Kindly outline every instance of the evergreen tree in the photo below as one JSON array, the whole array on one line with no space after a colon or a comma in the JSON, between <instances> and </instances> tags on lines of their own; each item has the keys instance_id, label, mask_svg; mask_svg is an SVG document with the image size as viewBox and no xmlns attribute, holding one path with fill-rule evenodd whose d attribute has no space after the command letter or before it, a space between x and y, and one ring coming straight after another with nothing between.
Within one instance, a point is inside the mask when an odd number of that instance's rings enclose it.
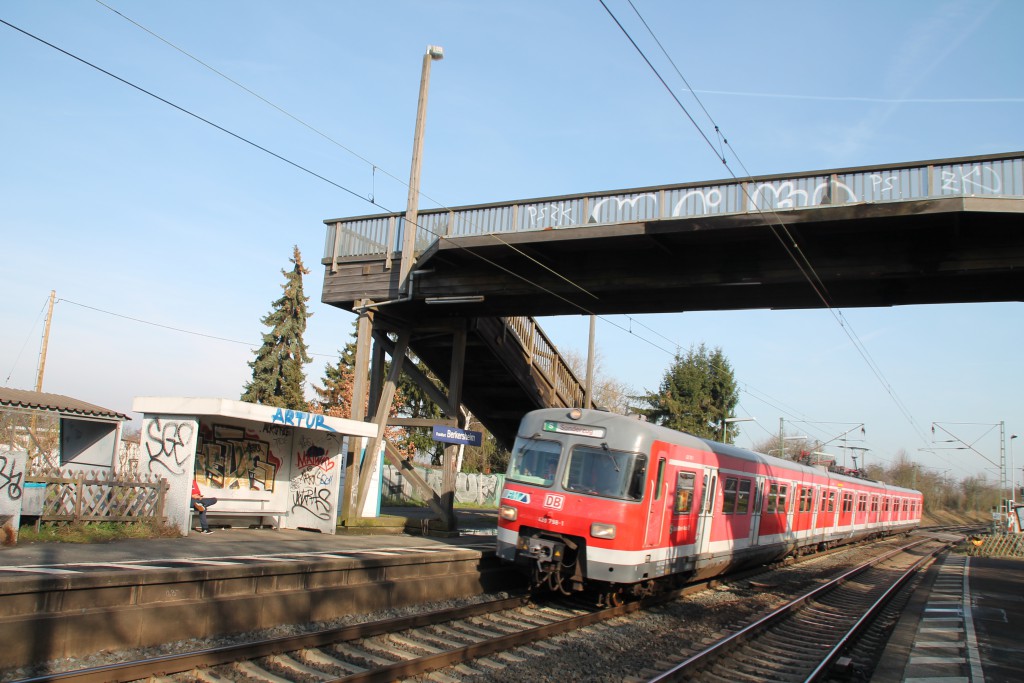
<instances>
[{"instance_id":1,"label":"evergreen tree","mask_svg":"<svg viewBox=\"0 0 1024 683\"><path fill-rule=\"evenodd\" d=\"M355 375L354 371L356 348L356 341L352 340L339 354L338 362L324 366L323 387L313 385L313 389L316 396L313 407L319 412L336 417L350 418L352 414L352 404Z\"/></svg>"},{"instance_id":2,"label":"evergreen tree","mask_svg":"<svg viewBox=\"0 0 1024 683\"><path fill-rule=\"evenodd\" d=\"M273 303L271 312L261 319L261 323L271 329L263 335L263 345L255 352L256 358L247 364L253 369L252 380L246 384L241 400L255 403L304 411L307 407L303 387L305 380L304 365L311 362L303 337L310 314L305 307L309 298L304 295L302 276L311 272L303 266L299 250L296 244L291 261L294 266L290 271L282 270L286 280L282 286L283 295Z\"/></svg>"},{"instance_id":3,"label":"evergreen tree","mask_svg":"<svg viewBox=\"0 0 1024 683\"><path fill-rule=\"evenodd\" d=\"M702 344L697 348L691 347L685 355L677 353L672 364L665 374L658 392L639 397L650 407L639 411L651 421L676 430L683 431L705 438L721 439L723 419L731 415L739 399L739 391L731 366L719 347L710 351ZM738 434L738 429L730 428L728 438L731 443Z\"/></svg>"}]
</instances>

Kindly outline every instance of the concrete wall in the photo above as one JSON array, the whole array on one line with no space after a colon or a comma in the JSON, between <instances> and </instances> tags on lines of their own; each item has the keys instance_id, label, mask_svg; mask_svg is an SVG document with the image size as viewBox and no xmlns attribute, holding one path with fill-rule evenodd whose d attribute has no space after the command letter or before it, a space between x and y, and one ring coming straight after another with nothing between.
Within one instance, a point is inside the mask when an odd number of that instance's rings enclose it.
<instances>
[{"instance_id":1,"label":"concrete wall","mask_svg":"<svg viewBox=\"0 0 1024 683\"><path fill-rule=\"evenodd\" d=\"M27 452L23 450L8 450L0 454L0 545L13 545L17 542L18 530L20 522L24 485L25 470L27 465Z\"/></svg>"}]
</instances>

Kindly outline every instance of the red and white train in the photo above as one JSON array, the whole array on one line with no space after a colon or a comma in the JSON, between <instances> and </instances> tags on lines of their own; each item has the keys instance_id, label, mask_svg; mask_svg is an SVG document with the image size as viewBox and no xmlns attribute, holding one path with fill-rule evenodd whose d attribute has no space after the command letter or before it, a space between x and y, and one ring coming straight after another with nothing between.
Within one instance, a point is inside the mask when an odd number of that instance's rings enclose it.
<instances>
[{"instance_id":1,"label":"red and white train","mask_svg":"<svg viewBox=\"0 0 1024 683\"><path fill-rule=\"evenodd\" d=\"M630 417L595 410L547 409L530 412L522 420L511 457L500 502L497 542L498 557L530 567L534 584L566 593L591 587L615 603L624 597L649 594L665 577L685 579L712 576L731 568L772 562L786 556L869 537L907 531L920 524L923 496L917 491L853 477L695 437Z\"/></svg>"}]
</instances>

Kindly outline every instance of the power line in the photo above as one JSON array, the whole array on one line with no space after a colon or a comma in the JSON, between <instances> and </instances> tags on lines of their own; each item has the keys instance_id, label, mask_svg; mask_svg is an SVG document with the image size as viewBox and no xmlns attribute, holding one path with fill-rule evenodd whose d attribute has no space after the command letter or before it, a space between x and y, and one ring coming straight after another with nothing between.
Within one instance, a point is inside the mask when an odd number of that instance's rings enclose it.
<instances>
[{"instance_id":1,"label":"power line","mask_svg":"<svg viewBox=\"0 0 1024 683\"><path fill-rule=\"evenodd\" d=\"M770 206L768 210L778 227L770 220L744 186L744 191L752 204L821 301L833 316L866 364L908 422L925 444L928 441L912 416L843 314L835 305L824 283L818 275L810 261L777 213ZM714 145L644 52L603 0L598 0L602 6L670 95L716 156L727 168L734 179L738 179L729 167L727 159ZM720 128L676 65L631 0L627 0L634 11L673 67L678 75L713 125L716 134L721 134ZM748 178L753 178L726 137L721 136L722 142L732 153Z\"/></svg>"},{"instance_id":2,"label":"power line","mask_svg":"<svg viewBox=\"0 0 1024 683\"><path fill-rule=\"evenodd\" d=\"M264 152L357 198L380 207L373 198L368 199L348 188L313 171L271 150L225 128L148 90L114 74L86 60L0 18L0 22L18 31L116 80L156 99L196 119ZM603 316L597 315L586 307L552 291L533 281L511 270L500 265L464 246L454 243L459 248L468 252L492 266L540 290L564 301L584 313L594 315L603 321L626 332L640 340L670 355L675 353L658 345L652 341L634 333L631 328L628 329ZM375 171L379 167L329 137L306 124L296 117L247 88L167 41L101 2L100 4L115 12L137 26L188 56L278 110L321 135L362 160L372 165ZM599 298L578 284L573 282L556 271L546 266L516 247L506 242L496 234L491 234L492 238L552 273L552 274L575 287L581 292L595 299ZM125 316L100 309L93 309L98 311L152 325L165 328L184 333L197 335L234 343L252 345L248 342L243 342L184 330ZM448 240L447 236L435 232L426 227L418 225L413 226L420 229L432 235L439 240ZM678 350L679 344L659 334L665 339L675 344ZM677 103L686 111L681 102L676 98ZM691 119L692 123L700 130L699 126ZM631 316L627 316L631 322L635 319ZM668 88L667 83L662 79L663 84Z\"/></svg>"},{"instance_id":3,"label":"power line","mask_svg":"<svg viewBox=\"0 0 1024 683\"><path fill-rule=\"evenodd\" d=\"M15 359L10 371L5 379L5 386L8 386L11 378L16 369L22 355L30 339L36 328L43 313L46 309L49 301L49 297L47 297L42 306L20 349Z\"/></svg>"},{"instance_id":4,"label":"power line","mask_svg":"<svg viewBox=\"0 0 1024 683\"><path fill-rule=\"evenodd\" d=\"M247 346L251 348L259 347L262 342L256 343L227 338L168 325L103 309L74 301L65 298L57 299L57 303L66 303L96 312L146 325L193 336ZM327 354L308 352L310 356L329 358L339 358L339 354Z\"/></svg>"}]
</instances>

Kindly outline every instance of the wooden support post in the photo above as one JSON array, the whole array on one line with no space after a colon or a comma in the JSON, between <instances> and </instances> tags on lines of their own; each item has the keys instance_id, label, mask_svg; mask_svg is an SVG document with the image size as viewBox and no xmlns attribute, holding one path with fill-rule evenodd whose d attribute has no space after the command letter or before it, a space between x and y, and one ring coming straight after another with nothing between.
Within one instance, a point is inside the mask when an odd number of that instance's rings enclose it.
<instances>
[{"instance_id":1,"label":"wooden support post","mask_svg":"<svg viewBox=\"0 0 1024 683\"><path fill-rule=\"evenodd\" d=\"M372 337L372 313L365 309L361 309L357 325L357 339L351 412L351 419L362 421L366 416L367 379L369 371L370 350ZM351 435L348 440L348 449L345 460L345 482L340 513L340 523L345 524L360 517L359 510L355 505L358 499L359 463L363 439ZM357 309L369 303L366 299L357 302Z\"/></svg>"},{"instance_id":2,"label":"wooden support post","mask_svg":"<svg viewBox=\"0 0 1024 683\"><path fill-rule=\"evenodd\" d=\"M454 413L449 416L457 419L460 430L465 428L465 416L460 408L467 338L467 333L464 327L453 333L451 368L451 374L448 386L449 390L448 403L453 409ZM442 506L445 512L444 521L446 529L450 531L457 531L457 518L454 512L455 488L457 477L456 467L459 449L459 445L451 444L445 448L442 483Z\"/></svg>"},{"instance_id":3,"label":"wooden support post","mask_svg":"<svg viewBox=\"0 0 1024 683\"><path fill-rule=\"evenodd\" d=\"M440 498L414 468L412 463L403 458L392 444L385 442L385 455L392 465L398 469L405 478L409 479L416 491L424 492L423 499L440 520L445 519L445 512Z\"/></svg>"},{"instance_id":4,"label":"wooden support post","mask_svg":"<svg viewBox=\"0 0 1024 683\"><path fill-rule=\"evenodd\" d=\"M378 428L376 436L370 439L366 449L366 463L376 456L384 439L384 432L405 358L411 336L411 330L405 329L399 332L398 338L387 379L384 384L380 399L377 405L374 420ZM371 479L372 467L367 466L362 469L359 477L357 510L362 511L368 494Z\"/></svg>"}]
</instances>

